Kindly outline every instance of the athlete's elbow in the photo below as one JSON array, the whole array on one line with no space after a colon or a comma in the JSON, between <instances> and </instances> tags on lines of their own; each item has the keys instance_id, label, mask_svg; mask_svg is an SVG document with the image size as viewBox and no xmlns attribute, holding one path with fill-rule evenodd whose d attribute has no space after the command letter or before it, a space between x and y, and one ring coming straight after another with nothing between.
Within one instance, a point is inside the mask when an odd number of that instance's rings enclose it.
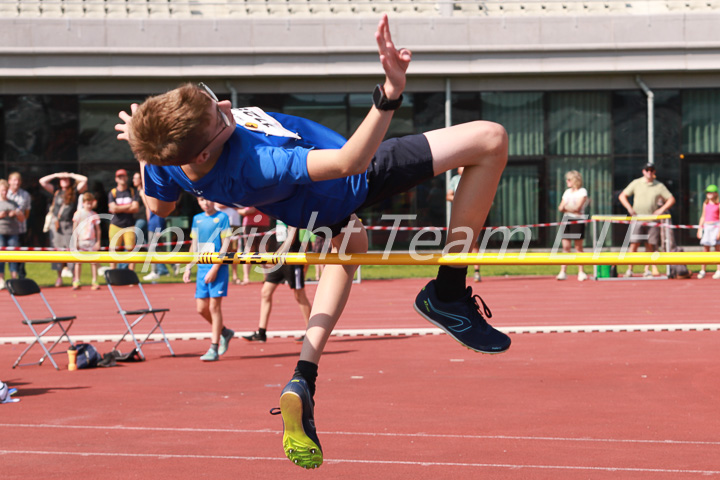
<instances>
[{"instance_id":1,"label":"athlete's elbow","mask_svg":"<svg viewBox=\"0 0 720 480\"><path fill-rule=\"evenodd\" d=\"M344 163L343 167L341 170L341 176L346 177L350 176L359 175L363 173L367 170L370 160L368 159L362 159L358 158Z\"/></svg>"}]
</instances>

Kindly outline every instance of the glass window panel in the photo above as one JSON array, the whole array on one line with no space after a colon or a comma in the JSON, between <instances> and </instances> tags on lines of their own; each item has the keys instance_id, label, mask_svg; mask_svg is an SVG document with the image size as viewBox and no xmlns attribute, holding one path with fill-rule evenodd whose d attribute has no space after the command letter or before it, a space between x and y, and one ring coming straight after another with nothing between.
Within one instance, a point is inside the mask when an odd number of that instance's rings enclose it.
<instances>
[{"instance_id":1,"label":"glass window panel","mask_svg":"<svg viewBox=\"0 0 720 480\"><path fill-rule=\"evenodd\" d=\"M539 223L540 215L540 174L538 165L515 165L509 164L505 169L500 180L495 198L486 223L491 226L511 226L535 224ZM513 244L517 243L522 244L524 236L517 233L511 239ZM502 240L502 236L497 232L490 237L493 245ZM537 229L531 229L532 239L537 239Z\"/></svg>"},{"instance_id":2,"label":"glass window panel","mask_svg":"<svg viewBox=\"0 0 720 480\"><path fill-rule=\"evenodd\" d=\"M569 92L567 93L550 93L548 118L549 136L549 149L551 154L558 155L586 155L611 154L611 125L610 104L611 94L607 92Z\"/></svg>"},{"instance_id":3,"label":"glass window panel","mask_svg":"<svg viewBox=\"0 0 720 480\"><path fill-rule=\"evenodd\" d=\"M655 105L654 109L655 115L654 129L655 135L655 149L656 155L667 155L674 158L673 164L678 165L677 159L681 150L681 125L682 121L681 108L681 98L679 90L659 90L655 92ZM656 158L656 162L660 161Z\"/></svg>"},{"instance_id":4,"label":"glass window panel","mask_svg":"<svg viewBox=\"0 0 720 480\"><path fill-rule=\"evenodd\" d=\"M452 123L455 125L477 120L481 120L481 103L480 94L478 93L462 92L464 93L452 93Z\"/></svg>"},{"instance_id":5,"label":"glass window panel","mask_svg":"<svg viewBox=\"0 0 720 480\"><path fill-rule=\"evenodd\" d=\"M614 153L619 155L630 154L641 154L647 151L647 98L643 91L622 91L614 92L612 96L613 131Z\"/></svg>"},{"instance_id":6,"label":"glass window panel","mask_svg":"<svg viewBox=\"0 0 720 480\"><path fill-rule=\"evenodd\" d=\"M117 133L114 128L120 121L117 114L121 111L129 111L131 103L143 101L136 99L81 99L79 105L80 130L78 151L80 164L93 163L104 163L121 164L133 161L134 157L128 143L117 139Z\"/></svg>"},{"instance_id":7,"label":"glass window panel","mask_svg":"<svg viewBox=\"0 0 720 480\"><path fill-rule=\"evenodd\" d=\"M687 153L713 153L720 152L720 90L685 90L682 95L682 126L683 150Z\"/></svg>"},{"instance_id":8,"label":"glass window panel","mask_svg":"<svg viewBox=\"0 0 720 480\"><path fill-rule=\"evenodd\" d=\"M347 96L343 94L300 94L296 95L288 95L283 108L283 113L300 117L314 121L329 128L346 137L348 136L347 106Z\"/></svg>"},{"instance_id":9,"label":"glass window panel","mask_svg":"<svg viewBox=\"0 0 720 480\"><path fill-rule=\"evenodd\" d=\"M502 124L508 133L509 156L535 156L544 154L544 120L543 93L524 92L526 93L482 93L482 119Z\"/></svg>"},{"instance_id":10,"label":"glass window panel","mask_svg":"<svg viewBox=\"0 0 720 480\"><path fill-rule=\"evenodd\" d=\"M73 162L77 160L77 138L78 132L77 101L75 96L49 95L22 95L6 97L4 105L5 153L5 160L9 162Z\"/></svg>"}]
</instances>

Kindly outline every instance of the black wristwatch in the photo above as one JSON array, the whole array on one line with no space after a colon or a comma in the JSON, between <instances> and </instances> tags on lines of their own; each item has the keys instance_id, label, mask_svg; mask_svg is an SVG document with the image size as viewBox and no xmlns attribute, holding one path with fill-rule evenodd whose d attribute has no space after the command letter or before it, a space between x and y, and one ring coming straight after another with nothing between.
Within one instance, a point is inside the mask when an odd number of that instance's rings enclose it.
<instances>
[{"instance_id":1,"label":"black wristwatch","mask_svg":"<svg viewBox=\"0 0 720 480\"><path fill-rule=\"evenodd\" d=\"M385 111L393 111L398 109L402 104L403 98L402 94L397 100L389 100L386 96L383 88L379 83L375 88L373 92L373 101L374 105L378 110Z\"/></svg>"}]
</instances>

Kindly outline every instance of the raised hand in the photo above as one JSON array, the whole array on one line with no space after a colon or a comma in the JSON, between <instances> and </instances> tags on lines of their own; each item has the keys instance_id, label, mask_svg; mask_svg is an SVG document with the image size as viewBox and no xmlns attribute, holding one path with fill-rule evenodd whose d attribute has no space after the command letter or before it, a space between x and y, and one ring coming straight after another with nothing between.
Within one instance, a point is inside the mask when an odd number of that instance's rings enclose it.
<instances>
[{"instance_id":1,"label":"raised hand","mask_svg":"<svg viewBox=\"0 0 720 480\"><path fill-rule=\"evenodd\" d=\"M412 57L411 51L404 48L396 49L391 36L389 28L389 21L387 15L383 14L378 26L375 36L377 42L380 61L386 75L386 79L384 87L386 95L389 99L396 99L401 95L404 90L406 82L406 72Z\"/></svg>"},{"instance_id":2,"label":"raised hand","mask_svg":"<svg viewBox=\"0 0 720 480\"><path fill-rule=\"evenodd\" d=\"M119 118L124 122L115 125L115 130L120 132L117 136L117 140L122 140L129 141L129 127L132 120L132 114L134 114L138 107L138 104L134 103L131 106L131 115L124 111L119 112Z\"/></svg>"}]
</instances>

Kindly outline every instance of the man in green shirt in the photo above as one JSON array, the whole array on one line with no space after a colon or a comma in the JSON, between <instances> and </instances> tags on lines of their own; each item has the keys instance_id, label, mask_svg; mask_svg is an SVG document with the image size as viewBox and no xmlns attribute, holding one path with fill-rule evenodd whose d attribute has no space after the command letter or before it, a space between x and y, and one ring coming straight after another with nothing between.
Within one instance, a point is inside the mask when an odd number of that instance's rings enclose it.
<instances>
[{"instance_id":1,"label":"man in green shirt","mask_svg":"<svg viewBox=\"0 0 720 480\"><path fill-rule=\"evenodd\" d=\"M675 203L675 199L664 184L656 180L656 172L654 164L648 163L642 169L643 176L632 181L619 195L619 200L627 210L630 216L645 215L664 215ZM640 241L645 240L646 252L653 252L660 244L660 229L656 226L651 227L632 223L628 233L630 237L630 252L637 252ZM625 273L626 278L632 276L632 264ZM653 276L646 264L644 276ZM633 196L632 206L627 198Z\"/></svg>"}]
</instances>

